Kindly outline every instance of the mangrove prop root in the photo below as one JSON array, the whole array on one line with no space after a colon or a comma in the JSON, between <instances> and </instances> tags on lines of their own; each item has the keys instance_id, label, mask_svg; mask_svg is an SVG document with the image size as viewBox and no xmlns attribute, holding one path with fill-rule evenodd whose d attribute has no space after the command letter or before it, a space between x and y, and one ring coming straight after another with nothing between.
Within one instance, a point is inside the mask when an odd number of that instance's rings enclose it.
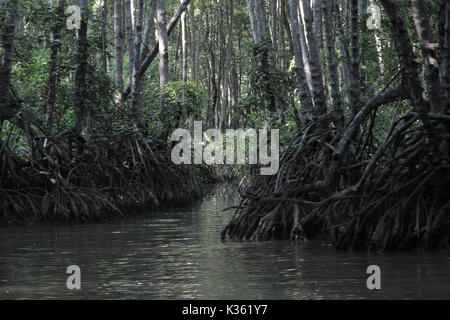
<instances>
[{"instance_id":1,"label":"mangrove prop root","mask_svg":"<svg viewBox=\"0 0 450 320\"><path fill-rule=\"evenodd\" d=\"M122 134L83 145L83 150L73 147L74 138L68 135L64 138L48 138L45 142L38 139L34 141L37 147L33 151L32 160L23 161L8 148L8 141L0 143L0 202L1 222L25 221L92 221L119 218L142 209L150 209L165 205L180 205L187 204L203 195L204 189L201 179L191 168L176 166L171 162L170 151L166 144L156 142L150 138L129 134Z\"/></svg>"},{"instance_id":2,"label":"mangrove prop root","mask_svg":"<svg viewBox=\"0 0 450 320\"><path fill-rule=\"evenodd\" d=\"M393 122L385 142L377 148L366 142L374 140L369 137L361 139L362 143L353 142L348 152L337 160L333 159L332 143L336 140L334 134L311 134L307 127L282 155L279 173L275 176L257 177L250 181L241 194L243 198L231 221L222 232L222 238L245 240L306 239L325 233L332 236L337 248L346 249L353 248L357 249L386 250L406 249L414 247L439 248L448 246L450 234L450 164L448 153L436 154L423 128L413 128L416 118L411 120L410 115ZM447 143L444 133L440 142L444 150Z\"/></svg>"}]
</instances>

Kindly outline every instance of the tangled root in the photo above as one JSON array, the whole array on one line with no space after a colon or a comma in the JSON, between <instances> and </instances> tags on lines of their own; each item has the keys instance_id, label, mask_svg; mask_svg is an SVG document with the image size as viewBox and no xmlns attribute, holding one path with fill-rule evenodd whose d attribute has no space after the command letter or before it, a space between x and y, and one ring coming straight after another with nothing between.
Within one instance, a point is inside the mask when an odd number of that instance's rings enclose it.
<instances>
[{"instance_id":1,"label":"tangled root","mask_svg":"<svg viewBox=\"0 0 450 320\"><path fill-rule=\"evenodd\" d=\"M304 239L313 238L320 234L328 234L333 237L336 247L342 249L353 249L390 250L423 247L431 249L447 247L450 237L450 162L445 127L438 126L441 139L433 143L421 128L415 128L416 119L410 115L393 122L386 141L375 148L369 142L371 137L367 136L355 141L345 156L337 160L333 156L333 145L338 135L328 130L320 132L307 129L299 135L282 156L280 170L276 176L255 178L242 194L243 198L232 220L222 232L222 238L245 240ZM401 128L393 130L403 122Z\"/></svg>"},{"instance_id":2,"label":"tangled root","mask_svg":"<svg viewBox=\"0 0 450 320\"><path fill-rule=\"evenodd\" d=\"M0 212L4 222L27 221L74 221L83 222L119 218L136 211L164 206L176 206L189 203L203 195L204 188L198 176L190 168L174 165L170 159L170 152L167 144L131 134L127 136L121 135L83 145L84 151L74 148L70 136L63 143L60 138L50 139L38 145L31 161L23 161L9 149L6 143L0 145L1 174L0 179Z\"/></svg>"}]
</instances>

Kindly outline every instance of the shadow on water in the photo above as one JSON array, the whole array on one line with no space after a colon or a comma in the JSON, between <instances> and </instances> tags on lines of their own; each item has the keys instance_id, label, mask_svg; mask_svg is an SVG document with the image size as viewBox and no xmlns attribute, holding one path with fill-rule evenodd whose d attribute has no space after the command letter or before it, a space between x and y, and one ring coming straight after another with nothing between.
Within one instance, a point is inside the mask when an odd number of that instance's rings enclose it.
<instances>
[{"instance_id":1,"label":"shadow on water","mask_svg":"<svg viewBox=\"0 0 450 320\"><path fill-rule=\"evenodd\" d=\"M102 224L12 227L0 229L0 299L52 298L61 299L357 299L450 298L450 259L447 251L425 253L372 254L336 251L326 239L309 242L271 242L267 243L220 242L220 232L231 216L232 212L222 213L223 209L238 204L237 194L232 188L220 186L201 202L186 209L150 213L124 221L107 222ZM382 272L382 291L369 291L366 286L366 268L373 264L380 265ZM69 291L66 287L66 268L70 265L80 265L82 287L81 291Z\"/></svg>"}]
</instances>

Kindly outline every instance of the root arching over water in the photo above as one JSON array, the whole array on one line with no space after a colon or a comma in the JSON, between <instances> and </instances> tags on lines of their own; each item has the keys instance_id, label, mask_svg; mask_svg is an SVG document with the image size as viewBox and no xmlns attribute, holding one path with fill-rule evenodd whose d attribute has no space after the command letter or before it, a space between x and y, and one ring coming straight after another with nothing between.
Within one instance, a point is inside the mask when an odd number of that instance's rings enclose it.
<instances>
[{"instance_id":1,"label":"root arching over water","mask_svg":"<svg viewBox=\"0 0 450 320\"><path fill-rule=\"evenodd\" d=\"M176 166L171 162L169 146L157 140L130 132L127 136L123 134L82 144L73 141L77 138L69 133L64 137L57 137L34 140L35 148L31 160L22 160L9 149L7 141L0 146L1 171L0 186L1 217L3 222L26 221L93 221L119 218L136 211L164 206L178 206L190 203L194 199L200 198L203 193L202 181L192 168Z\"/></svg>"},{"instance_id":2,"label":"root arching over water","mask_svg":"<svg viewBox=\"0 0 450 320\"><path fill-rule=\"evenodd\" d=\"M372 133L356 134L344 155L337 153L344 136L334 131L321 128L316 123L303 130L282 156L280 169L277 175L255 178L242 194L243 198L232 220L222 232L222 238L245 240L308 239L324 233L332 235L336 246L343 249L353 248L360 249L385 250L406 249L415 247L440 248L448 246L450 231L450 199L448 195L450 188L450 164L448 153L447 117L441 117L432 123L436 129L436 140L432 141L419 123L417 114L409 113L403 117L394 119L384 142L375 145ZM374 117L367 117L368 126Z\"/></svg>"}]
</instances>

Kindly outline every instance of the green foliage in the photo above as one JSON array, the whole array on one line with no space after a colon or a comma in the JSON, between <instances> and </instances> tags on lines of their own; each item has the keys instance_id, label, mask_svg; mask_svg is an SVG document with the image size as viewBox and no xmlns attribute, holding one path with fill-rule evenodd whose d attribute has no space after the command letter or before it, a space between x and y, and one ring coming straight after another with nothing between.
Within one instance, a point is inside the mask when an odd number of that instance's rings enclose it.
<instances>
[{"instance_id":1,"label":"green foliage","mask_svg":"<svg viewBox=\"0 0 450 320\"><path fill-rule=\"evenodd\" d=\"M210 101L205 91L192 82L186 82L176 81L174 82L170 82L160 96L160 102L157 115L159 120L167 126L170 127L186 127L187 124L185 116L192 117L197 120L202 119L205 115L207 110L210 105Z\"/></svg>"}]
</instances>

